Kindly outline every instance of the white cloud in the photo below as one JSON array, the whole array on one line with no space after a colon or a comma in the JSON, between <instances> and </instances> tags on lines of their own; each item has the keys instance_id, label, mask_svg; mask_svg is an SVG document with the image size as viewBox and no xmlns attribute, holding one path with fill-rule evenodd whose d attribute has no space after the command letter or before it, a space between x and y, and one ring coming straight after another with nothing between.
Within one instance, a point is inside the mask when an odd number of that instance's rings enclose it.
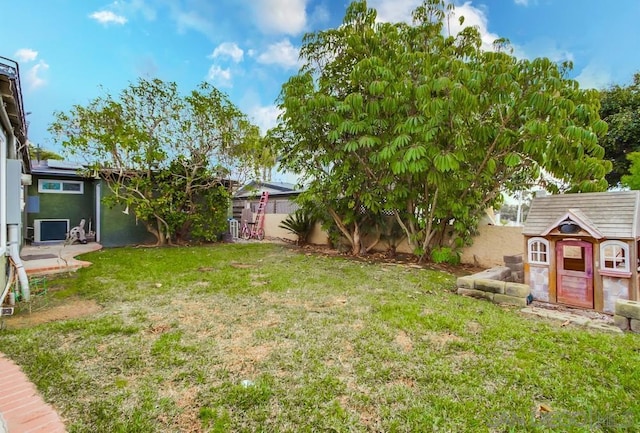
<instances>
[{"instance_id":1,"label":"white cloud","mask_svg":"<svg viewBox=\"0 0 640 433\"><path fill-rule=\"evenodd\" d=\"M213 58L229 56L235 63L242 61L244 52L240 49L236 43L230 42L224 42L216 47L210 57Z\"/></svg>"},{"instance_id":2,"label":"white cloud","mask_svg":"<svg viewBox=\"0 0 640 433\"><path fill-rule=\"evenodd\" d=\"M102 11L97 11L91 14L90 18L94 19L100 23L106 25L113 23L114 24L124 25L127 21L127 18L121 15L118 15L113 12L104 10Z\"/></svg>"},{"instance_id":3,"label":"white cloud","mask_svg":"<svg viewBox=\"0 0 640 433\"><path fill-rule=\"evenodd\" d=\"M212 65L209 70L207 76L207 80L213 82L219 86L228 87L232 87L232 75L230 69L223 69L217 65Z\"/></svg>"},{"instance_id":4,"label":"white cloud","mask_svg":"<svg viewBox=\"0 0 640 433\"><path fill-rule=\"evenodd\" d=\"M42 76L49 68L48 64L41 59L37 64L33 66L27 71L26 76L26 82L29 90L34 90L43 86L46 84L46 80Z\"/></svg>"},{"instance_id":5,"label":"white cloud","mask_svg":"<svg viewBox=\"0 0 640 433\"><path fill-rule=\"evenodd\" d=\"M34 50L27 48L23 48L16 51L15 56L20 62L29 62L33 61L37 58L38 54L38 52Z\"/></svg>"},{"instance_id":6,"label":"white cloud","mask_svg":"<svg viewBox=\"0 0 640 433\"><path fill-rule=\"evenodd\" d=\"M152 7L145 3L145 0L132 0L130 4L125 6L135 12L140 11L144 17L149 21L154 21L156 18L156 11Z\"/></svg>"},{"instance_id":7,"label":"white cloud","mask_svg":"<svg viewBox=\"0 0 640 433\"><path fill-rule=\"evenodd\" d=\"M410 23L412 22L412 18L411 14L414 9L421 4L422 0L371 0L367 3L369 7L376 9L377 13L377 21L384 22L405 22Z\"/></svg>"},{"instance_id":8,"label":"white cloud","mask_svg":"<svg viewBox=\"0 0 640 433\"><path fill-rule=\"evenodd\" d=\"M525 7L529 5L528 4L529 0L514 0L514 3L518 5L525 6Z\"/></svg>"},{"instance_id":9,"label":"white cloud","mask_svg":"<svg viewBox=\"0 0 640 433\"><path fill-rule=\"evenodd\" d=\"M184 33L189 30L194 30L212 38L215 33L213 24L196 11L179 11L175 17L178 26L178 30L180 33Z\"/></svg>"},{"instance_id":10,"label":"white cloud","mask_svg":"<svg viewBox=\"0 0 640 433\"><path fill-rule=\"evenodd\" d=\"M589 63L586 67L583 68L579 75L577 75L575 79L579 82L582 88L604 89L612 83L610 72L606 70L597 65L593 63Z\"/></svg>"},{"instance_id":11,"label":"white cloud","mask_svg":"<svg viewBox=\"0 0 640 433\"><path fill-rule=\"evenodd\" d=\"M265 64L276 64L286 68L294 68L299 66L299 49L293 46L287 38L282 41L269 45L266 51L261 54L257 57L257 62Z\"/></svg>"},{"instance_id":12,"label":"white cloud","mask_svg":"<svg viewBox=\"0 0 640 433\"><path fill-rule=\"evenodd\" d=\"M250 120L260 128L261 134L265 134L270 128L274 127L277 123L277 119L281 112L277 106L273 105L266 106L254 106L248 110Z\"/></svg>"},{"instance_id":13,"label":"white cloud","mask_svg":"<svg viewBox=\"0 0 640 433\"><path fill-rule=\"evenodd\" d=\"M526 58L531 59L539 57L547 57L552 61L558 63L566 61L574 62L574 54L570 51L562 47L558 46L558 42L549 38L539 38L532 40L523 45L517 46L514 54L519 58Z\"/></svg>"},{"instance_id":14,"label":"white cloud","mask_svg":"<svg viewBox=\"0 0 640 433\"><path fill-rule=\"evenodd\" d=\"M500 37L488 31L488 20L485 13L482 9L472 6L471 1L468 1L463 4L456 6L454 14L449 20L445 20L444 31L455 35L460 32L463 28L476 25L481 35L482 43L483 50L493 50L493 42ZM401 22L412 23L412 13L422 2L422 0L369 0L368 5L377 10L377 21L382 22ZM464 24L460 25L459 20L460 16L464 16Z\"/></svg>"},{"instance_id":15,"label":"white cloud","mask_svg":"<svg viewBox=\"0 0 640 433\"><path fill-rule=\"evenodd\" d=\"M270 33L296 35L304 31L307 25L306 4L309 0L252 0L251 5L255 13L255 18L258 26L265 32Z\"/></svg>"},{"instance_id":16,"label":"white cloud","mask_svg":"<svg viewBox=\"0 0 640 433\"><path fill-rule=\"evenodd\" d=\"M494 41L500 37L496 33L491 33L488 29L488 19L484 11L471 5L469 0L462 5L455 7L455 16L451 17L448 22L448 25L452 34L458 34L463 28L468 27L475 26L478 30L480 34L482 42L482 49L486 51L493 51L494 47L493 46ZM464 18L464 23L460 26L459 19L462 15ZM447 27L447 23L445 23L445 31Z\"/></svg>"}]
</instances>

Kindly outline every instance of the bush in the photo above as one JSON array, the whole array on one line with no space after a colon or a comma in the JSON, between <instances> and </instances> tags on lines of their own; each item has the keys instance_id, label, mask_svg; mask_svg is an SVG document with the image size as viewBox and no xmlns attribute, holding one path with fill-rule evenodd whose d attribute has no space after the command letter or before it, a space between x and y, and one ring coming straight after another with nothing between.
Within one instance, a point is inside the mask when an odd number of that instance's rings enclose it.
<instances>
[{"instance_id":1,"label":"bush","mask_svg":"<svg viewBox=\"0 0 640 433\"><path fill-rule=\"evenodd\" d=\"M435 263L445 263L449 264L454 265L460 264L460 253L456 251L449 247L435 247L431 252L431 260Z\"/></svg>"},{"instance_id":2,"label":"bush","mask_svg":"<svg viewBox=\"0 0 640 433\"><path fill-rule=\"evenodd\" d=\"M288 230L288 231L297 235L297 245L304 245L308 243L308 240L316 224L317 218L313 216L311 212L303 209L298 209L279 224L279 227Z\"/></svg>"}]
</instances>

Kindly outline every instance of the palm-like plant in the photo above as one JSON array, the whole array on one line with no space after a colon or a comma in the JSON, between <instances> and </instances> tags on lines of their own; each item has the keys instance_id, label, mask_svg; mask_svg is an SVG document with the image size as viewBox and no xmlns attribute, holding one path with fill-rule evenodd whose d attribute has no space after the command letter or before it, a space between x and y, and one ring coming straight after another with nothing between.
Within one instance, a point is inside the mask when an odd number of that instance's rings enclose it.
<instances>
[{"instance_id":1,"label":"palm-like plant","mask_svg":"<svg viewBox=\"0 0 640 433\"><path fill-rule=\"evenodd\" d=\"M308 240L315 226L317 219L310 211L303 209L298 209L279 224L279 227L288 230L288 231L297 235L297 245L304 245L308 243Z\"/></svg>"}]
</instances>

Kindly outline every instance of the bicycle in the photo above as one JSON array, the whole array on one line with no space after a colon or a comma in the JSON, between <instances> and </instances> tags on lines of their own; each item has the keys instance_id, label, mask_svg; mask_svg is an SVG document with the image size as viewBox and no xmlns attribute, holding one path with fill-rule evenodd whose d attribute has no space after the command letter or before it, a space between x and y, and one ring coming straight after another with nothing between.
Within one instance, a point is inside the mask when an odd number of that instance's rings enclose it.
<instances>
[{"instance_id":1,"label":"bicycle","mask_svg":"<svg viewBox=\"0 0 640 433\"><path fill-rule=\"evenodd\" d=\"M262 241L265 235L263 227L257 227L257 223L253 222L244 222L241 231L241 236L244 240L255 239ZM251 228L248 227L251 226Z\"/></svg>"}]
</instances>

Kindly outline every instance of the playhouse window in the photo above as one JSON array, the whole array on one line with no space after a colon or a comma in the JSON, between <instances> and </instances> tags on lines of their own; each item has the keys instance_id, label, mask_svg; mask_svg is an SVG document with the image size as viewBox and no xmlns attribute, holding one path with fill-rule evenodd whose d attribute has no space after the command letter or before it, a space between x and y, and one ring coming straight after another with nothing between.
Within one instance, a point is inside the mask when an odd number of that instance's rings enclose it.
<instances>
[{"instance_id":1,"label":"playhouse window","mask_svg":"<svg viewBox=\"0 0 640 433\"><path fill-rule=\"evenodd\" d=\"M528 240L528 253L529 263L534 264L545 264L545 265L549 263L548 250L549 252L549 244L547 240L542 238L533 238Z\"/></svg>"},{"instance_id":2,"label":"playhouse window","mask_svg":"<svg viewBox=\"0 0 640 433\"><path fill-rule=\"evenodd\" d=\"M612 271L629 272L629 252L628 245L619 241L606 241L601 244L601 269Z\"/></svg>"},{"instance_id":3,"label":"playhouse window","mask_svg":"<svg viewBox=\"0 0 640 433\"><path fill-rule=\"evenodd\" d=\"M51 179L39 179L38 184L38 193L48 193L71 194L83 194L84 181L61 180Z\"/></svg>"}]
</instances>

